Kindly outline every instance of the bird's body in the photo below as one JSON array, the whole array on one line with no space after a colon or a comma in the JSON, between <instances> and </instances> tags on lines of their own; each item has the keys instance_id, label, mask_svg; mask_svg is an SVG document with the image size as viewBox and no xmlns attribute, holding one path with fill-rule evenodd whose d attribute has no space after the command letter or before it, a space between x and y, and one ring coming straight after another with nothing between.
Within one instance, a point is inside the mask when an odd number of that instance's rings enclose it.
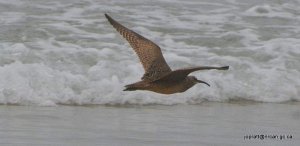
<instances>
[{"instance_id":1,"label":"bird's body","mask_svg":"<svg viewBox=\"0 0 300 146\"><path fill-rule=\"evenodd\" d=\"M132 84L126 85L126 91L143 90L153 91L154 92L164 94L170 94L183 92L187 90L196 84L195 82L192 82L192 79L188 77L184 79L179 81L160 81L160 80L153 82L148 82L143 80Z\"/></svg>"},{"instance_id":2,"label":"bird's body","mask_svg":"<svg viewBox=\"0 0 300 146\"><path fill-rule=\"evenodd\" d=\"M200 70L214 69L221 70L228 70L229 66L217 67L212 67L208 66L196 67L174 70L173 72L166 62L162 54L160 47L151 41L131 30L125 27L116 21L106 14L105 16L115 29L126 39L137 54L143 66L145 73L142 78L142 80L132 84L126 85L124 91L146 90L151 91L158 93L165 94L170 94L183 92L187 90L193 86L198 83L203 83L209 85L209 84L203 81L199 80L193 76L187 76L192 72Z\"/></svg>"}]
</instances>

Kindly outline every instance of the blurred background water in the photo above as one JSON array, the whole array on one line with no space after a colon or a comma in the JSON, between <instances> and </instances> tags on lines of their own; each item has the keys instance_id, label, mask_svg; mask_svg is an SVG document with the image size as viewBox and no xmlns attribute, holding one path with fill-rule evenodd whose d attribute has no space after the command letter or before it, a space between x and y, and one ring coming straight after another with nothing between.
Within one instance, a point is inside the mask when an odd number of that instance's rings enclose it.
<instances>
[{"instance_id":1,"label":"blurred background water","mask_svg":"<svg viewBox=\"0 0 300 146\"><path fill-rule=\"evenodd\" d=\"M0 105L0 141L0 145L124 145L198 145L299 145L299 136L300 64L300 2L296 0L185 0L161 0L157 1L135 0L126 1L108 0L0 0ZM110 25L104 17L104 13L108 13L121 23L155 42L160 46L167 61L173 69L201 65L230 65L230 70L225 72L213 71L193 72L198 78L208 82L212 86L197 85L184 93L167 96L145 91L123 92L123 86L138 80L143 75L143 70L136 56L129 45ZM244 136L252 134L292 135L294 139L286 140L271 139L261 140L245 140ZM28 106L5 106L7 105L30 105ZM264 102L274 102L277 104L269 104ZM56 106L61 104L70 106Z\"/></svg>"},{"instance_id":2,"label":"blurred background water","mask_svg":"<svg viewBox=\"0 0 300 146\"><path fill-rule=\"evenodd\" d=\"M211 146L209 145L218 146L280 146L285 145L294 146L298 146L300 142L300 130L299 125L300 115L299 104L278 104L256 103L228 103L204 102L197 105L190 105L162 106L158 105L150 106L89 106L65 106L51 107L29 106L0 106L0 145L27 146L55 145L72 146L92 146L96 145L103 146ZM243 138L248 135L271 135L278 136L278 138L270 138L260 139L256 138L248 139ZM284 139L280 139L279 136L284 136ZM286 138L289 134L292 138Z\"/></svg>"},{"instance_id":3,"label":"blurred background water","mask_svg":"<svg viewBox=\"0 0 300 146\"><path fill-rule=\"evenodd\" d=\"M172 1L166 0L154 1L74 0L55 0L51 1L43 0L0 0L0 104L17 104L26 105L31 104L44 105L67 104L162 104L169 105L181 103L188 104L196 104L205 101L217 101L244 100L272 102L300 101L300 5L298 0L280 1L266 0L262 1L230 0L206 0ZM208 82L213 86L198 85L184 93L167 96L149 92L122 92L123 86L136 81L143 75L143 69L132 49L122 37L112 28L104 17L105 12L126 26L145 36L160 46L168 63L174 69L199 65L230 65L230 70L225 72L215 71L206 71L192 73L200 79Z\"/></svg>"}]
</instances>

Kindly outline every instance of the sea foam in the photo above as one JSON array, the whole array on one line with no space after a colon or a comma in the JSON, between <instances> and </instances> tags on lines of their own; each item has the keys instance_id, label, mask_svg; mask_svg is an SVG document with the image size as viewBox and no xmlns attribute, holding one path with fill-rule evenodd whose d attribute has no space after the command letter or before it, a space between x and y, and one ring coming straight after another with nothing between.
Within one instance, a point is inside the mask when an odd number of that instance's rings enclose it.
<instances>
[{"instance_id":1,"label":"sea foam","mask_svg":"<svg viewBox=\"0 0 300 146\"><path fill-rule=\"evenodd\" d=\"M253 2L243 1L243 4L234 1L208 2L188 1L187 3L163 1L151 2L123 2L113 1L101 2L90 0L66 2L60 1L53 1L49 2L41 1L34 2L28 1L22 1L22 6L16 1L0 1L1 22L0 31L0 104L34 105L53 106L58 104L75 105L106 104L113 105L136 104L148 105L153 104L171 105L178 104L196 104L206 101L228 102L234 100L247 100L261 102L287 102L300 100L300 29L299 25L300 20L297 2L290 1L283 4L269 3L262 4ZM226 71L202 71L191 73L198 78L211 84L211 87L199 84L185 92L171 95L163 95L147 91L123 92L124 86L139 80L143 74L143 69L136 55L127 43L104 18L103 13L108 13L118 21L157 43L161 48L168 63L172 69L205 65L220 66L229 65L230 69ZM6 9L9 5L10 9Z\"/></svg>"}]
</instances>

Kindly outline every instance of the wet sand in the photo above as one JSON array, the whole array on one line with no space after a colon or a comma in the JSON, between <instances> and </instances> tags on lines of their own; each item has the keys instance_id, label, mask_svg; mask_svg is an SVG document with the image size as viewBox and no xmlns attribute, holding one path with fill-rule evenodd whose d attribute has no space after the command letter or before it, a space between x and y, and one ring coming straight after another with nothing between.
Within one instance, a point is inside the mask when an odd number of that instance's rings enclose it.
<instances>
[{"instance_id":1,"label":"wet sand","mask_svg":"<svg viewBox=\"0 0 300 146\"><path fill-rule=\"evenodd\" d=\"M27 106L8 106L4 105L0 106L0 145L71 145L98 145L113 146L117 145L128 146L158 145L169 146L180 146L220 145L224 146L228 145L286 145L295 146L300 144L300 112L299 103L270 104L266 103L237 102L227 103L206 102L198 105L186 105L164 106L157 105L147 106L135 106L131 105L125 106L65 106L49 107ZM276 135L279 137L267 138L263 139L255 138L255 135Z\"/></svg>"}]
</instances>

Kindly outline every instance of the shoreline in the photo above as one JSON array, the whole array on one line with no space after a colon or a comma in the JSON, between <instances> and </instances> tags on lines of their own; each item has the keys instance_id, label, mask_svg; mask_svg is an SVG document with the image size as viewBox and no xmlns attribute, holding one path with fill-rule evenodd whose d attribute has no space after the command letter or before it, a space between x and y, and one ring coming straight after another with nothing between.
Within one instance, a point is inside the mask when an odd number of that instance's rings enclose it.
<instances>
[{"instance_id":1,"label":"shoreline","mask_svg":"<svg viewBox=\"0 0 300 146\"><path fill-rule=\"evenodd\" d=\"M59 106L51 107L29 106L0 106L0 132L0 145L102 145L122 145L139 146L143 145L148 146L157 145L174 146L223 145L221 146L244 145L286 145L297 146L300 142L300 129L299 125L300 115L299 103L279 104L273 104L236 102L232 103L205 102L197 105L185 105L165 106L159 105L137 106L98 106ZM264 138L263 140L255 137L255 135L276 135L280 136L285 135L292 136L292 139L281 139Z\"/></svg>"}]
</instances>

